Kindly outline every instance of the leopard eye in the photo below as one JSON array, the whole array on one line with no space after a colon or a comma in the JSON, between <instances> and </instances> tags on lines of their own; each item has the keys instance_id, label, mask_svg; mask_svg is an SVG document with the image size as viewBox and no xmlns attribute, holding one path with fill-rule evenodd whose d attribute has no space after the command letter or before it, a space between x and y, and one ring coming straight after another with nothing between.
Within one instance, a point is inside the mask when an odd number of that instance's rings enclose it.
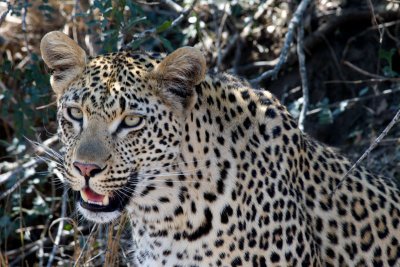
<instances>
[{"instance_id":1,"label":"leopard eye","mask_svg":"<svg viewBox=\"0 0 400 267\"><path fill-rule=\"evenodd\" d=\"M74 107L68 107L67 110L67 112L70 118L76 121L82 121L83 117L83 113L81 109Z\"/></svg>"},{"instance_id":2,"label":"leopard eye","mask_svg":"<svg viewBox=\"0 0 400 267\"><path fill-rule=\"evenodd\" d=\"M143 125L144 119L141 117L134 115L127 115L123 120L121 126L125 128L137 128Z\"/></svg>"}]
</instances>

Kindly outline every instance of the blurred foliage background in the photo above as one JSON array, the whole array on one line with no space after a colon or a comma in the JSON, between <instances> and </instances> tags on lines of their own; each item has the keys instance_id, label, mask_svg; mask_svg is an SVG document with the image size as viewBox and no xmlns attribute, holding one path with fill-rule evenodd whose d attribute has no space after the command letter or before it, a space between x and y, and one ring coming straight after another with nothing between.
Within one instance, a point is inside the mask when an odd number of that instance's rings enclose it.
<instances>
[{"instance_id":1,"label":"blurred foliage background","mask_svg":"<svg viewBox=\"0 0 400 267\"><path fill-rule=\"evenodd\" d=\"M296 0L243 0L223 1L201 0L158 0L154 1L108 0L77 0L73 1L37 0L0 1L0 266L45 266L64 265L69 266L128 265L129 247L126 236L129 236L129 228L125 226L125 217L113 225L103 226L94 225L82 220L74 209L72 192L67 192L59 181L52 158L56 158L62 151L56 135L55 102L49 83L49 74L40 57L39 45L42 35L53 30L60 30L70 35L91 55L127 49L142 49L169 53L179 47L187 45L199 47L207 57L209 70L213 72L226 71L251 80L276 65L290 20L300 1ZM395 0L314 0L307 10L304 19L306 61L310 102L305 127L307 133L326 143L337 147L355 161L386 126L400 107L400 2ZM298 117L303 101L297 54L294 45L289 52L287 60L277 78L264 80L257 86L270 90L288 107L293 116ZM400 128L398 123L363 163L375 172L400 180Z\"/></svg>"}]
</instances>

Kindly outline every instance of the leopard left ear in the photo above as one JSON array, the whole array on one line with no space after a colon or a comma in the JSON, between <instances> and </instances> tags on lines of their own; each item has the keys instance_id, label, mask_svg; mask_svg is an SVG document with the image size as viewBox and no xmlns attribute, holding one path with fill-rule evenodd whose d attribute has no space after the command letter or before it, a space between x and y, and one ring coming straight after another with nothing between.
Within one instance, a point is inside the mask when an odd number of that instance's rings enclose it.
<instances>
[{"instance_id":1,"label":"leopard left ear","mask_svg":"<svg viewBox=\"0 0 400 267\"><path fill-rule=\"evenodd\" d=\"M58 31L53 31L46 34L41 41L40 48L43 60L49 68L53 70L53 73L51 77L51 84L55 93L59 96L63 93L74 79L83 72L86 64L86 53L76 42L63 33Z\"/></svg>"},{"instance_id":2,"label":"leopard left ear","mask_svg":"<svg viewBox=\"0 0 400 267\"><path fill-rule=\"evenodd\" d=\"M198 49L191 47L182 47L173 52L161 61L151 73L151 77L157 80L158 84L158 88L163 98L175 106L179 105L186 108L194 92L194 87L202 81L204 80L206 71L206 61L202 53Z\"/></svg>"}]
</instances>

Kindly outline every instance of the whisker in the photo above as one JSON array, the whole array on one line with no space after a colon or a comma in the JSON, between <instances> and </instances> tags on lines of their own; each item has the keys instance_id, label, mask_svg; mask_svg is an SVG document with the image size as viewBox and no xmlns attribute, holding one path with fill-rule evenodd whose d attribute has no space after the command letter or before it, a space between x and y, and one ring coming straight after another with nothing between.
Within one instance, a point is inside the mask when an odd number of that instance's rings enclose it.
<instances>
[{"instance_id":1,"label":"whisker","mask_svg":"<svg viewBox=\"0 0 400 267\"><path fill-rule=\"evenodd\" d=\"M154 166L150 166L148 167L161 168L174 167L187 164L194 163L200 163L209 161L210 163L210 165L212 161L218 158L216 157L211 157L209 158L200 160L196 159L198 160L187 161L177 162L173 164L169 164L165 166L164 165ZM204 166L207 167L209 166Z\"/></svg>"}]
</instances>

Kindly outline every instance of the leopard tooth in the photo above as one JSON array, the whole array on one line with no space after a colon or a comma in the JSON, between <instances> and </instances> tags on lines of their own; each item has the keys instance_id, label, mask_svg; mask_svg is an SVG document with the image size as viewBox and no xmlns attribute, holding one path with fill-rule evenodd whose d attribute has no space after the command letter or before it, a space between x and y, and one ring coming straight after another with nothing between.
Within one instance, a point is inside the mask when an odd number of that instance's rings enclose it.
<instances>
[{"instance_id":1,"label":"leopard tooth","mask_svg":"<svg viewBox=\"0 0 400 267\"><path fill-rule=\"evenodd\" d=\"M107 195L105 195L102 201L102 205L106 206L109 205L109 196Z\"/></svg>"},{"instance_id":2,"label":"leopard tooth","mask_svg":"<svg viewBox=\"0 0 400 267\"><path fill-rule=\"evenodd\" d=\"M90 204L99 205L101 206L102 204L103 206L102 202L100 202L88 200L87 202Z\"/></svg>"},{"instance_id":3,"label":"leopard tooth","mask_svg":"<svg viewBox=\"0 0 400 267\"><path fill-rule=\"evenodd\" d=\"M80 190L81 198L82 196L83 201L88 202L88 198L87 195L84 190Z\"/></svg>"}]
</instances>

